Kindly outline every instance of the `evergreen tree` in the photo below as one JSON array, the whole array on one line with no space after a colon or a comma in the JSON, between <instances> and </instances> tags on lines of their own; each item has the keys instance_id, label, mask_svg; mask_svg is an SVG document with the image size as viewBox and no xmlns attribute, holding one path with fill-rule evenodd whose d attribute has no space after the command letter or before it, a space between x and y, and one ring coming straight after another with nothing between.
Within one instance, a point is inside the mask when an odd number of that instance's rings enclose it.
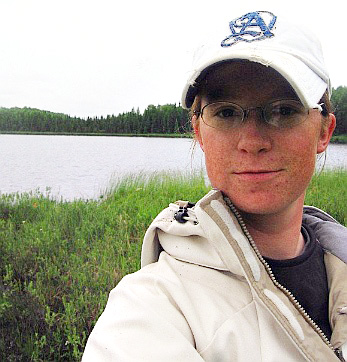
<instances>
[{"instance_id":1,"label":"evergreen tree","mask_svg":"<svg viewBox=\"0 0 347 362\"><path fill-rule=\"evenodd\" d=\"M333 89L332 95L331 99L335 110L334 112L337 120L337 123L335 131L336 134L347 134L347 87L343 86L341 86L336 89Z\"/></svg>"}]
</instances>

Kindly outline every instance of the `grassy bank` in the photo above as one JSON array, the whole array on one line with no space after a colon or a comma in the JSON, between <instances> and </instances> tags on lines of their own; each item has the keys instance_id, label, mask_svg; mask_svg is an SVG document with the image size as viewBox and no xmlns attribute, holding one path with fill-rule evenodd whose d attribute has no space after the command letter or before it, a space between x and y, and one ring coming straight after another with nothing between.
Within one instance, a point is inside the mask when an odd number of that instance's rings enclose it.
<instances>
[{"instance_id":1,"label":"grassy bank","mask_svg":"<svg viewBox=\"0 0 347 362\"><path fill-rule=\"evenodd\" d=\"M96 320L104 308L109 292L124 275L139 268L141 241L147 227L160 210L174 200L187 199L194 202L207 192L202 175L190 180L182 176L157 176L149 178L142 177L125 179L114 186L112 191L100 201L57 202L39 194L3 195L0 199L0 269L1 273L0 292L0 356L9 361L25 360L66 361L79 360L87 338ZM307 203L323 208L346 226L346 190L347 172L324 173L313 181L307 196Z\"/></svg>"}]
</instances>

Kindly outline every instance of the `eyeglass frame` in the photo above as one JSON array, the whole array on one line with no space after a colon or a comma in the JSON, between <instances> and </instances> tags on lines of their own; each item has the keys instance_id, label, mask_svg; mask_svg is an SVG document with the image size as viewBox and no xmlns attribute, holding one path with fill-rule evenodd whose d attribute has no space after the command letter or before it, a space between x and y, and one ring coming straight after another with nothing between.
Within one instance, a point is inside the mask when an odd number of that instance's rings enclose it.
<instances>
[{"instance_id":1,"label":"eyeglass frame","mask_svg":"<svg viewBox=\"0 0 347 362\"><path fill-rule=\"evenodd\" d=\"M233 105L239 107L242 112L242 117L239 125L242 125L247 118L251 110L261 110L261 119L265 125L271 125L277 128L291 128L289 127L284 127L273 125L266 119L265 115L265 111L266 107L273 103L277 102L286 101L296 102L307 111L307 117L310 110L317 110L322 114L326 112L326 108L324 103L317 104L316 108L306 108L299 100L295 99L278 99L267 103L264 106L252 107L244 109L243 107L236 103L229 101L224 100L214 101L206 104L202 107L200 111L193 111L193 115L200 116L204 123L208 126L216 129L220 129L219 127L215 127L209 124L204 120L203 116L203 112L205 108L212 104L219 103L225 103ZM234 127L229 127L225 129L230 129ZM298 123L302 123L304 120Z\"/></svg>"}]
</instances>

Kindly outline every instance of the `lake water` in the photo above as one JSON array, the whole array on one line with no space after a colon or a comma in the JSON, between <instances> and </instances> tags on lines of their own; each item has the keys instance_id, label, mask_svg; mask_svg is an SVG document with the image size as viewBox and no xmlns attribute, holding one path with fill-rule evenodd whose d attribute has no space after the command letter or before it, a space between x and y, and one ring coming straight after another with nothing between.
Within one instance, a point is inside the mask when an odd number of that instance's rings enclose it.
<instances>
[{"instance_id":1,"label":"lake water","mask_svg":"<svg viewBox=\"0 0 347 362\"><path fill-rule=\"evenodd\" d=\"M192 173L204 169L204 157L202 151L197 146L192 156L192 139L168 138L81 136L0 135L0 193L5 194L15 192L23 192L40 189L44 193L48 187L52 196L69 200L76 198L90 199L97 198L110 186L112 182L130 173L137 174L142 172L149 173L161 171L173 171ZM333 144L328 147L327 158L325 168L329 169L338 167L347 169L347 145L339 145Z\"/></svg>"}]
</instances>

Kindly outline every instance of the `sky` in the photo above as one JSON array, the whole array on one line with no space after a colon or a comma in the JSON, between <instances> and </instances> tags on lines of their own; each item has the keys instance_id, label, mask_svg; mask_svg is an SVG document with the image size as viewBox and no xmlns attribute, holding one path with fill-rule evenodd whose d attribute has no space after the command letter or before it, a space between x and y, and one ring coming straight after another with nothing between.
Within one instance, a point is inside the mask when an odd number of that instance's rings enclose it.
<instances>
[{"instance_id":1,"label":"sky","mask_svg":"<svg viewBox=\"0 0 347 362\"><path fill-rule=\"evenodd\" d=\"M312 30L321 41L333 87L347 86L347 50L344 2L340 0L316 1L292 0L288 1L274 0L255 1L247 0L212 1L199 0L42 0L0 0L0 107L30 107L82 117L117 114L139 108L141 112L149 105L179 103L195 47L202 42L216 29L225 29L225 35L229 33L229 21L247 12L261 10L271 11L276 15L294 19Z\"/></svg>"}]
</instances>

